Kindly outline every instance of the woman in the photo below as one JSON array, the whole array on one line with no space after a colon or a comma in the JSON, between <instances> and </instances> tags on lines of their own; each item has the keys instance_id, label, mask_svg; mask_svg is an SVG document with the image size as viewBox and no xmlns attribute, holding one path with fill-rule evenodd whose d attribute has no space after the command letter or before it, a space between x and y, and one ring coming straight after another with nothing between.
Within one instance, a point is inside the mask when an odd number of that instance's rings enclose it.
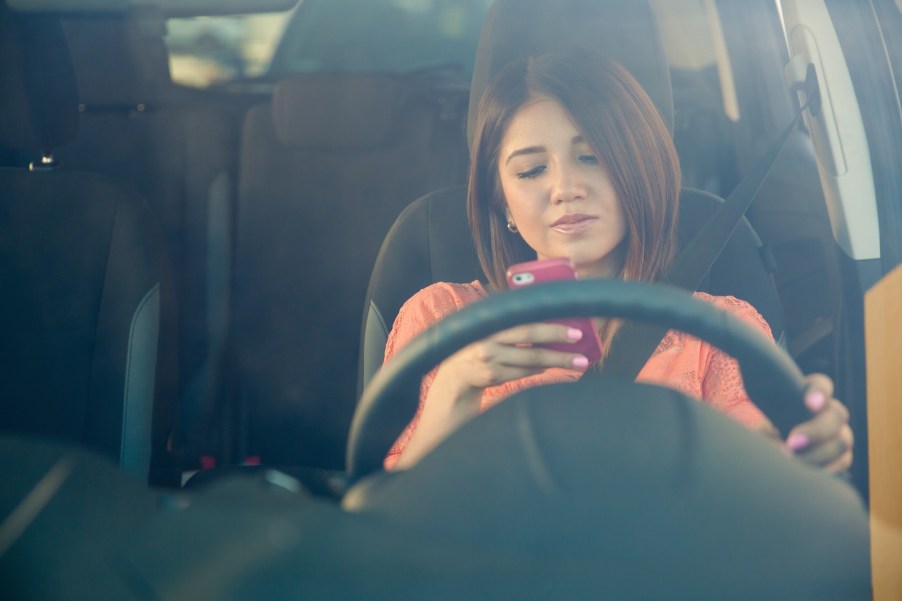
<instances>
[{"instance_id":1,"label":"woman","mask_svg":"<svg viewBox=\"0 0 902 601\"><path fill-rule=\"evenodd\" d=\"M549 55L513 63L500 72L486 90L478 109L469 176L468 212L477 252L490 289L504 289L506 268L518 262L565 256L581 278L608 277L655 282L665 272L675 254L680 174L678 160L667 127L641 86L618 64L584 53L567 55ZM582 333L559 324L539 323L510 328L460 350L423 378L419 411L386 457L386 468L410 466L462 423L522 388L576 379L591 365L585 356L535 346L540 344L575 341ZM639 374L637 380L673 387L702 400L753 430L774 438L776 430L746 395L736 361L710 345L686 334L670 331ZM808 462L835 471L847 470L851 462L852 435L845 407L832 397L832 382L823 375L811 375L805 403L815 416L792 430L784 448ZM480 282L465 284L436 283L415 294L400 310L386 346L386 361L415 336L445 316L489 294ZM741 317L770 337L765 320L745 301L696 293L698 297ZM605 348L618 328L614 320L595 320Z\"/></svg>"}]
</instances>

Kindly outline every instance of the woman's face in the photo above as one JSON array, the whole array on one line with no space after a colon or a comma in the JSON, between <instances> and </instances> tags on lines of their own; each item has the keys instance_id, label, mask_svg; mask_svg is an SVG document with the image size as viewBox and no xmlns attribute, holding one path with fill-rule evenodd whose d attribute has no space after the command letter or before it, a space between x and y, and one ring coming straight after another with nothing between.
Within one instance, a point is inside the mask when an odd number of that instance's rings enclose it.
<instances>
[{"instance_id":1,"label":"woman's face","mask_svg":"<svg viewBox=\"0 0 902 601\"><path fill-rule=\"evenodd\" d=\"M501 142L499 158L499 176L506 203L508 219L513 222L528 245L535 250L539 259L565 257L570 259L581 278L594 277L610 277L616 273L620 260L615 251L625 237L626 227L620 202L607 171L583 138L565 110L557 101L545 98L527 104L514 116Z\"/></svg>"}]
</instances>

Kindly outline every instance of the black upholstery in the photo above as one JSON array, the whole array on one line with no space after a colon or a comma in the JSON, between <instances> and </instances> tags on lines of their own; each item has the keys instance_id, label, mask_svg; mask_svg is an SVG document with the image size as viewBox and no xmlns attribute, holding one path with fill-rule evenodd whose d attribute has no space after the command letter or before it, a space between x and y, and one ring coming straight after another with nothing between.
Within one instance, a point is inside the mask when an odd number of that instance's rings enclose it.
<instances>
[{"instance_id":1,"label":"black upholstery","mask_svg":"<svg viewBox=\"0 0 902 601\"><path fill-rule=\"evenodd\" d=\"M489 13L480 39L470 99L471 117L478 99L493 74L505 64L505 60L574 46L597 49L625 65L648 91L667 122L673 122L668 64L659 40L654 15L648 3L586 0L559 0L551 3L538 0L498 0ZM414 202L398 219L384 243L371 278L363 322L358 391L362 389L382 362L386 336L402 303L420 289L436 281L470 281L483 278L471 241L465 213L466 189L462 187L436 192ZM749 302L763 314L777 339L781 339L784 326L782 311L767 260L757 236L744 218L700 289L716 294L731 294ZM681 193L680 246L691 239L722 200L706 192L683 187Z\"/></svg>"},{"instance_id":2,"label":"black upholstery","mask_svg":"<svg viewBox=\"0 0 902 601\"><path fill-rule=\"evenodd\" d=\"M186 462L193 462L197 454L209 451L206 434L216 395L226 335L234 204L240 115L249 101L241 94L224 95L178 87L170 82L168 53L163 42L163 17L149 7L118 12L70 15L61 20L78 78L79 126L77 138L56 150L55 155L67 169L79 169L101 174L121 186L132 188L146 200L161 225L172 266L173 296L178 308L178 351L162 357L175 364L165 370L179 377L168 385L180 399L179 440Z\"/></svg>"},{"instance_id":3,"label":"black upholstery","mask_svg":"<svg viewBox=\"0 0 902 601\"><path fill-rule=\"evenodd\" d=\"M67 47L59 27L58 20L51 16L35 15L25 17L16 15L1 2L3 35L0 39L0 50L4 59L4 67L0 76L3 85L0 91L0 139L5 149L44 149L56 147L73 139L77 131L77 92L74 73L68 59ZM48 71L48 65L55 65L55 69Z\"/></svg>"},{"instance_id":4,"label":"black upholstery","mask_svg":"<svg viewBox=\"0 0 902 601\"><path fill-rule=\"evenodd\" d=\"M232 348L241 404L249 422L249 451L269 463L339 468L343 464L344 444L355 402L354 362L359 352L359 316L374 258L394 219L410 200L440 186L463 182L465 149L464 116L467 94L458 86L448 89L417 74L310 74L293 75L277 83L271 103L255 106L247 113L241 147L235 274L232 319Z\"/></svg>"},{"instance_id":5,"label":"black upholstery","mask_svg":"<svg viewBox=\"0 0 902 601\"><path fill-rule=\"evenodd\" d=\"M1 148L17 150L34 158L32 170L25 166L0 168L0 281L4 282L0 313L0 430L74 441L99 451L136 477L160 481L171 475L167 470L166 439L174 425L174 399L162 397L157 384L159 355L171 352L169 337L160 338L160 322L167 323L164 311L166 261L160 231L152 214L137 196L93 174L62 169L40 161L40 154L70 140L77 130L76 94L72 69L59 21L51 17L17 15L0 3L0 40L4 69L0 75Z\"/></svg>"}]
</instances>

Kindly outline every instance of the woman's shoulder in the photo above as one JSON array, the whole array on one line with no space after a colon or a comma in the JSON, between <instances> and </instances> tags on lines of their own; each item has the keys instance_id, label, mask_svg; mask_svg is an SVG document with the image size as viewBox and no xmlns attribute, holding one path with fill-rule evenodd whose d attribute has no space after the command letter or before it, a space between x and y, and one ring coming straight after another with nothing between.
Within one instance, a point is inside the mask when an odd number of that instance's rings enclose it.
<instances>
[{"instance_id":1,"label":"woman's shoulder","mask_svg":"<svg viewBox=\"0 0 902 601\"><path fill-rule=\"evenodd\" d=\"M434 283L420 290L408 299L402 306L399 315L412 313L435 318L440 318L458 310L468 304L487 296L487 292L480 282L476 281L468 283L458 283L440 282Z\"/></svg>"},{"instance_id":2,"label":"woman's shoulder","mask_svg":"<svg viewBox=\"0 0 902 601\"><path fill-rule=\"evenodd\" d=\"M411 297L405 304L417 304L428 303L449 304L460 306L487 296L485 289L479 281L475 281L468 283L436 282L420 290Z\"/></svg>"},{"instance_id":3,"label":"woman's shoulder","mask_svg":"<svg viewBox=\"0 0 902 601\"><path fill-rule=\"evenodd\" d=\"M486 296L486 291L478 281L465 284L442 282L432 284L418 291L403 304L396 316L386 344L386 359L420 333L443 318L459 310L464 306Z\"/></svg>"},{"instance_id":4,"label":"woman's shoulder","mask_svg":"<svg viewBox=\"0 0 902 601\"><path fill-rule=\"evenodd\" d=\"M722 296L713 295L705 292L697 291L692 295L696 298L709 302L718 308L737 316L756 328L772 336L770 328L767 322L759 312L748 302L730 295Z\"/></svg>"}]
</instances>

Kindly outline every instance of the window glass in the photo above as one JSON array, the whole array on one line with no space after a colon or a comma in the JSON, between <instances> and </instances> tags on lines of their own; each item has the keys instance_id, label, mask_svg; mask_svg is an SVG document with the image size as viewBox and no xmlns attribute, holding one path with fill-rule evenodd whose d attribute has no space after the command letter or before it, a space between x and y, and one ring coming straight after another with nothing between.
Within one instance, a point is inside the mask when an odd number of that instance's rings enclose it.
<instances>
[{"instance_id":1,"label":"window glass","mask_svg":"<svg viewBox=\"0 0 902 601\"><path fill-rule=\"evenodd\" d=\"M168 20L166 41L170 54L170 67L174 82L195 87L205 87L238 79L262 76L279 77L296 72L404 72L420 69L447 68L469 78L482 21L492 0L304 0L293 10L285 13L222 17L200 17Z\"/></svg>"},{"instance_id":2,"label":"window glass","mask_svg":"<svg viewBox=\"0 0 902 601\"><path fill-rule=\"evenodd\" d=\"M398 72L444 66L470 74L482 21L492 0L305 0L286 29L271 67L271 75L282 75L295 72Z\"/></svg>"},{"instance_id":3,"label":"window glass","mask_svg":"<svg viewBox=\"0 0 902 601\"><path fill-rule=\"evenodd\" d=\"M738 110L730 58L723 40L723 34L719 16L712 3L701 0L653 0L652 5L657 17L662 39L670 65L674 108L674 141L680 157L685 184L719 194L727 194L737 180L735 161L731 146L732 123L738 120Z\"/></svg>"},{"instance_id":4,"label":"window glass","mask_svg":"<svg viewBox=\"0 0 902 601\"><path fill-rule=\"evenodd\" d=\"M200 17L168 19L165 41L170 53L170 69L173 81L179 84L202 88L237 79L260 76L268 69L278 41L293 11L282 13L272 13L252 15L221 17Z\"/></svg>"}]
</instances>

